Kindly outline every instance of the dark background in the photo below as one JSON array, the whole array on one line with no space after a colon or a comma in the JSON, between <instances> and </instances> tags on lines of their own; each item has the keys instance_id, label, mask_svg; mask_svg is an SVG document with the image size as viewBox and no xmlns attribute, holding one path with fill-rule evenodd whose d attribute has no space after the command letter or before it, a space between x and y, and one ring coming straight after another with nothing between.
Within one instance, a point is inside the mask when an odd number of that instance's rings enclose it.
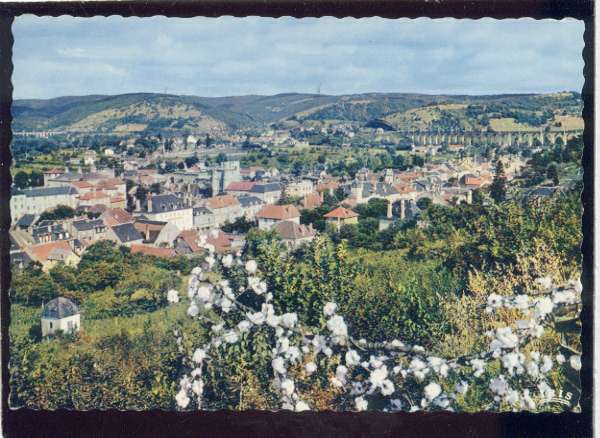
<instances>
[{"instance_id":1,"label":"dark background","mask_svg":"<svg viewBox=\"0 0 600 438\"><path fill-rule=\"evenodd\" d=\"M2 349L2 436L13 437L59 436L64 437L105 436L208 436L278 437L295 436L318 437L330 436L423 437L585 437L592 436L593 346L593 149L594 38L593 0L346 0L342 1L324 0L206 1L198 2L184 1L110 1L23 3L9 2L0 4L0 281L1 285L0 306ZM584 137L585 146L583 158L584 180L582 225L584 232L582 250L584 254L582 332L583 353L581 414L525 414L379 413L241 412L190 412L182 413L162 411L138 412L104 411L35 411L27 409L12 410L8 409L8 328L10 321L8 290L10 279L8 230L10 222L9 212L11 116L12 87L11 83L13 38L10 29L13 17L24 13L55 16L62 15L84 16L102 15L143 16L162 15L175 17L232 15L288 16L300 17L343 16L359 17L378 16L389 18L407 17L504 18L532 17L537 19L573 17L585 21L585 48L582 54L585 60L583 97L585 126Z\"/></svg>"}]
</instances>

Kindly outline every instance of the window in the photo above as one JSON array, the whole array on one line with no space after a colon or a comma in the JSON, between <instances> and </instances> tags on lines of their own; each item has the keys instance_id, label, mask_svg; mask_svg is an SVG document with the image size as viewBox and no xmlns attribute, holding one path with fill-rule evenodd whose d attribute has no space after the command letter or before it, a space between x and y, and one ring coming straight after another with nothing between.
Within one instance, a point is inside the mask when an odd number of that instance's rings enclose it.
<instances>
[{"instance_id":1,"label":"window","mask_svg":"<svg viewBox=\"0 0 600 438\"><path fill-rule=\"evenodd\" d=\"M51 321L49 324L50 329L54 328L53 327L53 325Z\"/></svg>"}]
</instances>

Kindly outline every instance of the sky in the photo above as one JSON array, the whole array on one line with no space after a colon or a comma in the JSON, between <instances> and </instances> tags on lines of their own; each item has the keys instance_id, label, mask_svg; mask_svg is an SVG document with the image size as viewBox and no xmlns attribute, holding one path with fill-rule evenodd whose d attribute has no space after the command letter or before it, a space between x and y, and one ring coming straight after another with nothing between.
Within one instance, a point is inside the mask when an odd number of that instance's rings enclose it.
<instances>
[{"instance_id":1,"label":"sky","mask_svg":"<svg viewBox=\"0 0 600 438\"><path fill-rule=\"evenodd\" d=\"M124 18L119 16L90 18L21 16L16 18L13 27L14 98L48 98L62 96L151 92L205 96L223 96L296 92L339 94L370 92L414 92L436 94L481 94L580 91L583 85L583 22L572 19L562 20L460 20L454 19L312 18L305 19L248 17L192 18Z\"/></svg>"}]
</instances>

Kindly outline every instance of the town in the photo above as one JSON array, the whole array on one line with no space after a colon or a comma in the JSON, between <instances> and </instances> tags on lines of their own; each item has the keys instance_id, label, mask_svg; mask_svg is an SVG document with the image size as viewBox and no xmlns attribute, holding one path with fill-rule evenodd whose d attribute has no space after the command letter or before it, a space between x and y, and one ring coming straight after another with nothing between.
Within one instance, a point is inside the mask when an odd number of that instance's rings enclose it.
<instances>
[{"instance_id":1,"label":"town","mask_svg":"<svg viewBox=\"0 0 600 438\"><path fill-rule=\"evenodd\" d=\"M340 231L344 225L357 225L361 219L356 207L374 202L385 204L378 219L378 231L384 230L398 222L416 218L426 202L444 205L472 202L474 192L490 185L493 179L497 152L508 180L521 175L526 159L508 145L496 143L496 137L481 136L477 145L470 137L460 136L464 143L447 143L459 139L459 135L412 136L405 132L405 143L418 138L419 145L410 142L405 151L395 152L391 164L401 162L402 166L388 167L380 162L377 170L364 166L355 170L353 175L330 171L338 164L318 159L314 164L286 169L275 165L240 165L249 143L265 156L279 150L277 159L312 147L285 130L269 130L255 137L209 133L171 137L130 137L110 147L78 148L78 155L63 166L43 169L43 184L38 187L14 188L11 199L11 261L21 267L33 259L47 270L57 263L76 264L88 246L105 239L130 248L131 252L163 257L193 254L204 251L197 243L200 238L209 242L218 253L236 252L245 246L245 235L249 228L274 231L288 249L292 251L321 233ZM399 133L344 124L331 126L318 133L375 139L388 146ZM529 154L542 150L544 135L537 139L537 149L533 148L531 135L522 137L524 147L531 147ZM546 140L550 145L573 138L581 132L571 131ZM156 144L155 150L147 155L140 145ZM332 209L318 215L310 214L325 204ZM354 151L349 144L339 148L351 158ZM474 154L475 147L483 147L487 154ZM551 194L553 189L546 189L537 192Z\"/></svg>"}]
</instances>

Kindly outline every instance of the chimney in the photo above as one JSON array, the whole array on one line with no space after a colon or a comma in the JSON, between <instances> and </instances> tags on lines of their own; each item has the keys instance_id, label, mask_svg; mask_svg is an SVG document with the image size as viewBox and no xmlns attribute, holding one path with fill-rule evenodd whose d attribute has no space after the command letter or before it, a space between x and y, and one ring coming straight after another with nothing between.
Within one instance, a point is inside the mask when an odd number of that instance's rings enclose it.
<instances>
[{"instance_id":1,"label":"chimney","mask_svg":"<svg viewBox=\"0 0 600 438\"><path fill-rule=\"evenodd\" d=\"M136 211L141 211L141 203L139 199L137 197L135 203L136 207Z\"/></svg>"},{"instance_id":2,"label":"chimney","mask_svg":"<svg viewBox=\"0 0 600 438\"><path fill-rule=\"evenodd\" d=\"M152 212L152 196L148 196L147 199L147 210L148 212Z\"/></svg>"},{"instance_id":3,"label":"chimney","mask_svg":"<svg viewBox=\"0 0 600 438\"><path fill-rule=\"evenodd\" d=\"M393 211L392 200L388 201L387 210L387 218L390 219L393 217Z\"/></svg>"}]
</instances>

